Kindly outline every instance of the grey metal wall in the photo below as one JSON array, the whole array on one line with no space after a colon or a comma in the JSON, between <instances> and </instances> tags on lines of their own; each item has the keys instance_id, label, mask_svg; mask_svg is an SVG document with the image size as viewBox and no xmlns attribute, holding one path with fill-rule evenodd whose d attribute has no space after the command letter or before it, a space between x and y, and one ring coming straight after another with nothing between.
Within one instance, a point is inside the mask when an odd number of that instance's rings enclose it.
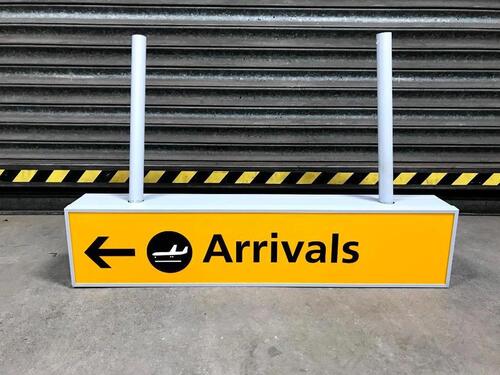
<instances>
[{"instance_id":1,"label":"grey metal wall","mask_svg":"<svg viewBox=\"0 0 500 375\"><path fill-rule=\"evenodd\" d=\"M497 173L500 163L500 2L496 0L410 1L382 0L346 1L246 0L152 1L112 0L103 5L93 0L32 2L13 1L0 3L0 169L22 168L113 169L126 167L128 155L129 47L132 33L143 33L148 36L147 144L146 163L150 168L268 168L272 170L373 170L376 166L376 146L375 33L382 30L393 30L394 42L395 157L397 170Z\"/></svg>"}]
</instances>

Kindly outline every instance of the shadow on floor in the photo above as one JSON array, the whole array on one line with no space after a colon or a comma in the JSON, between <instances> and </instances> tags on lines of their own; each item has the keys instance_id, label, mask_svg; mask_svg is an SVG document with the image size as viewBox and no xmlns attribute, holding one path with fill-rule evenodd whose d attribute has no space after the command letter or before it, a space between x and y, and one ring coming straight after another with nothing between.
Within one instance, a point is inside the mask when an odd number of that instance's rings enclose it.
<instances>
[{"instance_id":1,"label":"shadow on floor","mask_svg":"<svg viewBox=\"0 0 500 375\"><path fill-rule=\"evenodd\" d=\"M46 281L68 287L71 287L71 282L69 266L69 259L68 254L64 253L53 253L49 260L44 263L37 272L37 276Z\"/></svg>"},{"instance_id":2,"label":"shadow on floor","mask_svg":"<svg viewBox=\"0 0 500 375\"><path fill-rule=\"evenodd\" d=\"M451 278L450 286L457 286L470 281L478 277L477 265L475 265L469 260L459 256L455 255L453 261L452 265Z\"/></svg>"}]
</instances>

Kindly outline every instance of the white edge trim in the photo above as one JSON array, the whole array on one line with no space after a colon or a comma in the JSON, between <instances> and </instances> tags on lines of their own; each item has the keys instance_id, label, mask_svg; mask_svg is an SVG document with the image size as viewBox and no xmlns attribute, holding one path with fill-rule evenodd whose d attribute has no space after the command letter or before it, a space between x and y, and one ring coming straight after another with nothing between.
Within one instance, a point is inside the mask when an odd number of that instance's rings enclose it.
<instances>
[{"instance_id":1,"label":"white edge trim","mask_svg":"<svg viewBox=\"0 0 500 375\"><path fill-rule=\"evenodd\" d=\"M450 242L450 247L448 261L448 266L446 280L446 287L449 288L450 284L453 260L455 247L456 235L458 223L459 213L458 208L454 213L454 219L453 223L452 236Z\"/></svg>"},{"instance_id":2,"label":"white edge trim","mask_svg":"<svg viewBox=\"0 0 500 375\"><path fill-rule=\"evenodd\" d=\"M432 213L436 214L447 213L454 213L458 212L454 208L439 210L416 210L406 209L399 211L375 210L359 210L361 209L343 210L339 209L326 211L312 210L268 210L258 209L252 210L248 209L242 210L232 210L228 209L217 211L213 210L193 209L187 209L177 210L173 209L165 210L159 210L143 209L134 211L130 210L129 211L114 209L74 209L70 208L66 211L74 213L76 212L83 213L93 212L98 213L119 213L123 214L146 213L166 214L187 213L211 214L230 213L239 213L243 214L248 213L263 213L267 214L274 213L293 213L332 214L341 213L339 214L351 213L382 214L380 213L393 214L420 213Z\"/></svg>"},{"instance_id":3,"label":"white edge trim","mask_svg":"<svg viewBox=\"0 0 500 375\"><path fill-rule=\"evenodd\" d=\"M71 283L72 287L74 287L78 286L75 281L73 262L72 251L72 245L70 228L69 217L69 212L70 211L65 208L64 212L65 222L66 232L68 251L69 265L70 271Z\"/></svg>"},{"instance_id":4,"label":"white edge trim","mask_svg":"<svg viewBox=\"0 0 500 375\"><path fill-rule=\"evenodd\" d=\"M447 288L447 284L364 284L347 284L338 283L334 284L310 283L170 283L112 283L108 284L94 283L79 283L77 284L72 284L73 287L90 287L94 288L105 287L228 287L226 286L235 287L303 287L307 288L316 287L320 287L365 288Z\"/></svg>"}]
</instances>

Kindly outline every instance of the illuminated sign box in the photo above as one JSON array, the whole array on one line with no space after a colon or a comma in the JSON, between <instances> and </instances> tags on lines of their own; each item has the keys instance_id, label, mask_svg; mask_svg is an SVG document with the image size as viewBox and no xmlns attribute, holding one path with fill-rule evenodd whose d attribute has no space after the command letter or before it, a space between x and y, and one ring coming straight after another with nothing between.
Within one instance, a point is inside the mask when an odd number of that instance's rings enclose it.
<instances>
[{"instance_id":1,"label":"illuminated sign box","mask_svg":"<svg viewBox=\"0 0 500 375\"><path fill-rule=\"evenodd\" d=\"M215 195L193 194L146 195L143 202L130 205L126 195L86 194L65 209L73 286L143 286L208 285L327 286L411 286L446 287L449 281L458 210L434 196L397 196L393 205L380 205L376 196L316 195Z\"/></svg>"},{"instance_id":2,"label":"illuminated sign box","mask_svg":"<svg viewBox=\"0 0 500 375\"><path fill-rule=\"evenodd\" d=\"M188 194L144 195L144 137L146 37L134 34L132 43L130 168L129 169L129 195L103 194L87 194L65 208L65 215L72 282L73 286L257 285L276 286L340 286L445 287L449 285L458 213L457 209L434 196L393 196L392 41L390 33L377 34L378 169L379 195L274 195L224 194L220 195Z\"/></svg>"}]
</instances>

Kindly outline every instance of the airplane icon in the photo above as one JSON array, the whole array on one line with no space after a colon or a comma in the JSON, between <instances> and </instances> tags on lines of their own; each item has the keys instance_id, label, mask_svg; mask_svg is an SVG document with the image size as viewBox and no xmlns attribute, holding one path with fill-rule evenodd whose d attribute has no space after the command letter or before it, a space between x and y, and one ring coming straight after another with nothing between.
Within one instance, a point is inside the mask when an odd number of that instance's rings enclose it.
<instances>
[{"instance_id":1,"label":"airplane icon","mask_svg":"<svg viewBox=\"0 0 500 375\"><path fill-rule=\"evenodd\" d=\"M174 244L170 250L168 251L163 251L153 252L152 255L154 257L168 257L171 259L154 259L155 264L156 263L173 262L181 262L181 260L179 259L174 259L174 257L184 255L188 253L188 246L185 246L183 250L179 251L177 251L177 244Z\"/></svg>"}]
</instances>

